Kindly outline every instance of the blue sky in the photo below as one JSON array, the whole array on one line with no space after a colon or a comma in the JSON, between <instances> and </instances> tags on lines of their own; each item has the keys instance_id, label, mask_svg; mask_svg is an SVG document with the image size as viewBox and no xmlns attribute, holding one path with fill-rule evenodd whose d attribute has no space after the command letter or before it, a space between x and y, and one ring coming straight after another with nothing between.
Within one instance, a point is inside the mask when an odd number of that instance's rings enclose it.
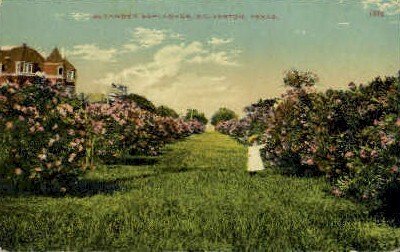
<instances>
[{"instance_id":1,"label":"blue sky","mask_svg":"<svg viewBox=\"0 0 400 252\"><path fill-rule=\"evenodd\" d=\"M260 98L277 96L283 91L282 80L285 70L296 68L315 71L320 77L319 89L346 87L350 81L365 82L375 76L395 74L400 68L400 5L398 0L297 0L213 1L209 0L197 1L127 1L118 0L114 1L93 0L89 1L3 0L0 9L0 45L4 48L25 43L47 54L57 45L63 53L78 69L78 92L107 93L112 82L121 82L127 85L130 91L147 96L157 104L167 104L181 112L190 107L196 107L209 115L219 107L226 106L240 112L244 106ZM93 15L124 14L130 13L159 14L160 18L146 19L94 19ZM244 20L208 19L195 19L196 14L237 14L244 15ZM189 14L194 18L187 20L162 18L163 14ZM250 15L276 15L278 19L257 20ZM383 11L384 17L375 17L370 15L370 11Z\"/></svg>"}]
</instances>

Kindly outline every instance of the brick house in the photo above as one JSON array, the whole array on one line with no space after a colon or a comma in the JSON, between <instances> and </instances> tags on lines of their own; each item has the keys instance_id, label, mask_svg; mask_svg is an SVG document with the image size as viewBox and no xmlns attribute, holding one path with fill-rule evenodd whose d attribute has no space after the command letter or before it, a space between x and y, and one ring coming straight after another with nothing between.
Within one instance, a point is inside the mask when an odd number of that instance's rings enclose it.
<instances>
[{"instance_id":1,"label":"brick house","mask_svg":"<svg viewBox=\"0 0 400 252\"><path fill-rule=\"evenodd\" d=\"M0 50L0 84L8 81L22 84L39 74L43 76L52 83L59 83L66 86L67 89L73 92L75 91L75 87L77 70L68 60L62 57L58 49L56 47L46 59L40 53L24 44L21 46L6 50Z\"/></svg>"}]
</instances>

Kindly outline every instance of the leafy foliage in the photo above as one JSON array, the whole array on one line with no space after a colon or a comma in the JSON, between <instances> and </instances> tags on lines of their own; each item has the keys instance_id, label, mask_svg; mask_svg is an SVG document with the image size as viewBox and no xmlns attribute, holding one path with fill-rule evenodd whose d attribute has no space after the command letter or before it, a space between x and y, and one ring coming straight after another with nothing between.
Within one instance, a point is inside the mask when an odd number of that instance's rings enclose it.
<instances>
[{"instance_id":1,"label":"leafy foliage","mask_svg":"<svg viewBox=\"0 0 400 252\"><path fill-rule=\"evenodd\" d=\"M4 164L0 168L0 181L14 184L17 188L43 192L51 192L64 191L74 186L86 169L95 167L96 161L119 158L125 155L157 155L162 147L166 144L190 135L204 131L204 125L195 120L185 121L181 119L158 115L140 107L134 102L127 99L120 100L116 99L110 104L104 103L90 103L70 95L60 86L45 83L39 78L31 82L21 85L13 83L5 83L0 86L0 130L2 138L2 145L6 147L6 153L2 159Z\"/></svg>"},{"instance_id":2,"label":"leafy foliage","mask_svg":"<svg viewBox=\"0 0 400 252\"><path fill-rule=\"evenodd\" d=\"M262 141L265 145L262 153L266 161L275 169L287 174L306 175L325 175L332 183L332 193L337 196L346 196L355 198L368 205L371 209L386 212L390 209L391 214L399 218L400 208L395 199L399 197L399 181L398 168L400 160L399 142L400 108L400 84L399 77L376 78L367 85L361 85L349 84L349 90L328 90L324 92L318 92L313 88L319 79L314 73L293 70L288 72L284 79L285 85L289 88L277 103L261 113L265 119L261 129L265 126ZM252 118L245 121L241 119L240 124L230 122L219 126L220 131L238 138L249 138L252 133L247 127L260 119ZM239 125L245 125L244 130Z\"/></svg>"},{"instance_id":3,"label":"leafy foliage","mask_svg":"<svg viewBox=\"0 0 400 252\"><path fill-rule=\"evenodd\" d=\"M178 118L179 116L177 112L171 108L168 107L164 105L160 105L162 106L157 107L156 112L157 115L167 117Z\"/></svg>"},{"instance_id":4,"label":"leafy foliage","mask_svg":"<svg viewBox=\"0 0 400 252\"><path fill-rule=\"evenodd\" d=\"M79 100L73 97L69 97L62 87L44 84L39 80L33 83L28 83L23 86L11 83L3 84L0 88L0 130L7 153L5 163L0 169L0 180L10 180L21 189L31 189L45 191L64 190L67 184L74 183L74 179L83 173L89 167L84 158L87 141L87 130L90 126L86 124L85 115Z\"/></svg>"},{"instance_id":5,"label":"leafy foliage","mask_svg":"<svg viewBox=\"0 0 400 252\"><path fill-rule=\"evenodd\" d=\"M216 125L221 122L227 121L232 119L236 119L238 118L237 114L233 111L227 108L221 108L217 111L215 112L211 119L211 124L215 126Z\"/></svg>"},{"instance_id":6,"label":"leafy foliage","mask_svg":"<svg viewBox=\"0 0 400 252\"><path fill-rule=\"evenodd\" d=\"M307 87L312 87L318 82L319 78L317 75L310 71L301 71L296 69L292 69L288 71L287 71L283 80L285 85L286 86L294 88L299 89Z\"/></svg>"},{"instance_id":7,"label":"leafy foliage","mask_svg":"<svg viewBox=\"0 0 400 252\"><path fill-rule=\"evenodd\" d=\"M187 109L187 112L184 118L188 121L195 120L196 120L205 125L208 123L208 119L206 118L205 114L200 112L196 109Z\"/></svg>"},{"instance_id":8,"label":"leafy foliage","mask_svg":"<svg viewBox=\"0 0 400 252\"><path fill-rule=\"evenodd\" d=\"M247 113L243 118L239 119L233 119L226 121L219 122L216 126L216 130L222 133L227 134L233 136L241 142L246 144L251 143L255 141L259 141L260 137L264 134L265 129L267 126L267 119L270 108L276 103L276 99L266 99L264 100L260 99L257 103L252 104L243 110Z\"/></svg>"},{"instance_id":9,"label":"leafy foliage","mask_svg":"<svg viewBox=\"0 0 400 252\"><path fill-rule=\"evenodd\" d=\"M128 94L121 99L124 100L128 102L133 102L140 108L148 111L154 113L156 112L156 106L149 100L145 97L140 95L131 93L132 94Z\"/></svg>"}]
</instances>

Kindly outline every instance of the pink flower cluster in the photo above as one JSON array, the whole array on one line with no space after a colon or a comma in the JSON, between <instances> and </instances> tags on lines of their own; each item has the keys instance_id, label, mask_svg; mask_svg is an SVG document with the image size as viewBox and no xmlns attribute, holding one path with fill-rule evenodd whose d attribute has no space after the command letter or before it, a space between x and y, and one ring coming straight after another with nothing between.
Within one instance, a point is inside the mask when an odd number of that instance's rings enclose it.
<instances>
[{"instance_id":1,"label":"pink flower cluster","mask_svg":"<svg viewBox=\"0 0 400 252\"><path fill-rule=\"evenodd\" d=\"M192 121L186 122L181 119L176 119L169 117L162 117L148 111L139 108L132 102L118 100L112 104L100 103L95 103L91 104L86 108L86 112L89 118L91 118L92 132L96 138L97 146L96 148L99 155L116 157L125 154L133 154L138 153L152 155L157 154L161 147L167 143L186 136L196 133L200 133L204 131L204 125L196 121Z\"/></svg>"},{"instance_id":2,"label":"pink flower cluster","mask_svg":"<svg viewBox=\"0 0 400 252\"><path fill-rule=\"evenodd\" d=\"M387 188L400 188L400 176L398 168L400 164L400 116L400 76L396 77L376 78L366 85L349 84L350 90L328 90L324 92L318 92L312 87L318 79L313 75L304 75L297 71L290 71L284 79L286 86L290 87L275 104L257 116L247 115L243 119L227 121L217 125L216 129L221 132L232 136L238 139L250 138L255 133L254 128L261 126L262 143L266 146L261 150L265 161L281 172L300 175L312 174L317 175L325 175L335 187L331 192L337 196L349 196L376 204L382 204L380 197L385 197Z\"/></svg>"},{"instance_id":3,"label":"pink flower cluster","mask_svg":"<svg viewBox=\"0 0 400 252\"><path fill-rule=\"evenodd\" d=\"M84 114L80 109L71 105L80 102L76 99L70 98L66 95L62 95L64 91L53 86L36 83L28 83L21 85L10 83L6 83L0 86L0 126L3 138L6 143L7 158L6 165L0 173L0 179L15 179L23 183L54 183L68 174L80 174L87 168L84 162L85 152L85 139L76 137L72 132L85 131Z\"/></svg>"},{"instance_id":4,"label":"pink flower cluster","mask_svg":"<svg viewBox=\"0 0 400 252\"><path fill-rule=\"evenodd\" d=\"M126 154L137 154L156 155L165 144L186 136L204 131L204 125L196 121L188 121L160 116L139 108L134 102L117 101L112 104L98 103L93 103L86 106L76 97L66 95L63 90L55 86L38 83L27 83L21 86L13 83L6 83L0 86L0 128L3 137L6 141L8 156L6 161L7 167L0 171L0 179L16 179L22 182L51 183L61 180L66 176L77 176L82 173L88 168L93 168L95 157L116 157Z\"/></svg>"}]
</instances>

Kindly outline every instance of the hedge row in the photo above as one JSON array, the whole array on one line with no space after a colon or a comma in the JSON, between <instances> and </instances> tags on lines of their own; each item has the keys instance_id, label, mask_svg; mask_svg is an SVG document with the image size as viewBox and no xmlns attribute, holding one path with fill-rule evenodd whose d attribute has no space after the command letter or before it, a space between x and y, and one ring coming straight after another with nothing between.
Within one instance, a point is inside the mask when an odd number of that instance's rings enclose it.
<instances>
[{"instance_id":1,"label":"hedge row","mask_svg":"<svg viewBox=\"0 0 400 252\"><path fill-rule=\"evenodd\" d=\"M318 79L310 73L305 73L294 70L289 72L285 78L285 83L288 87L287 92L272 106L264 106L267 110L251 119L246 118L246 124L240 120L236 122L230 121L217 126L217 130L241 139L250 137L249 130L261 122L265 122L265 127L256 132L261 141L265 146L262 151L266 164L286 174L305 175L322 175L327 177L332 184L332 193L338 197L345 196L353 198L365 203L373 210L390 212L398 218L400 210L399 204L400 188L400 77L376 78L367 85L356 85L350 82L348 90L328 90L324 92L318 92L313 88Z\"/></svg>"},{"instance_id":2,"label":"hedge row","mask_svg":"<svg viewBox=\"0 0 400 252\"><path fill-rule=\"evenodd\" d=\"M139 108L132 102L118 101L112 104L100 103L88 104L74 96L67 93L62 86L52 85L37 79L31 83L27 83L21 86L14 83L5 83L0 86L0 129L2 140L2 164L0 168L0 179L3 184L9 182L21 189L32 189L36 191L64 191L75 184L79 177L88 169L93 169L97 160L103 160L120 157L127 154L156 155L165 144L190 135L203 132L205 126L196 121L186 121L169 117L163 117Z\"/></svg>"}]
</instances>

